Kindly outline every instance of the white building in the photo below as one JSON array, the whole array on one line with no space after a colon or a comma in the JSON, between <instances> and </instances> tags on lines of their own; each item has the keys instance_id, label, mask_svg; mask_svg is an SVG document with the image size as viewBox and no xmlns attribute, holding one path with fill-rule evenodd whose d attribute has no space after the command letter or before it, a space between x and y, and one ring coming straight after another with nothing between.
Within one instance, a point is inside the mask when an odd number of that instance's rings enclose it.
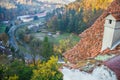
<instances>
[{"instance_id":1,"label":"white building","mask_svg":"<svg viewBox=\"0 0 120 80\"><path fill-rule=\"evenodd\" d=\"M34 17L30 15L25 15L23 16L19 16L16 18L24 22L29 22L34 20Z\"/></svg>"},{"instance_id":2,"label":"white building","mask_svg":"<svg viewBox=\"0 0 120 80\"><path fill-rule=\"evenodd\" d=\"M43 13L40 13L33 15L36 16L39 18L45 17L47 14L47 12L45 10Z\"/></svg>"},{"instance_id":3,"label":"white building","mask_svg":"<svg viewBox=\"0 0 120 80\"><path fill-rule=\"evenodd\" d=\"M104 32L102 46L101 52L102 51L108 48L112 50L117 46L120 44L120 14L116 13L117 14L110 14L106 17L104 27Z\"/></svg>"}]
</instances>

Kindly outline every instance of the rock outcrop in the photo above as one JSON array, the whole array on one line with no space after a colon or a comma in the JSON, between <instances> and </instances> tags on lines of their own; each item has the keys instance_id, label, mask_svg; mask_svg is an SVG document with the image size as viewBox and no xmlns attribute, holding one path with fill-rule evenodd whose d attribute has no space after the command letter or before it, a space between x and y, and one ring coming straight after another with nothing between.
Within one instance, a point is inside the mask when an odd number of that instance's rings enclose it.
<instances>
[{"instance_id":1,"label":"rock outcrop","mask_svg":"<svg viewBox=\"0 0 120 80\"><path fill-rule=\"evenodd\" d=\"M107 10L104 11L102 15L98 18L92 26L86 30L81 34L80 35L81 39L77 45L73 47L73 48L65 53L64 54L65 58L72 63L76 63L82 59L85 59L92 58L98 55L99 54L115 53L119 53L120 51L120 46L117 47L113 50L112 51L108 49L102 52L101 51L102 43L104 28L105 17L111 13L120 14L120 0L114 0L110 5Z\"/></svg>"}]
</instances>

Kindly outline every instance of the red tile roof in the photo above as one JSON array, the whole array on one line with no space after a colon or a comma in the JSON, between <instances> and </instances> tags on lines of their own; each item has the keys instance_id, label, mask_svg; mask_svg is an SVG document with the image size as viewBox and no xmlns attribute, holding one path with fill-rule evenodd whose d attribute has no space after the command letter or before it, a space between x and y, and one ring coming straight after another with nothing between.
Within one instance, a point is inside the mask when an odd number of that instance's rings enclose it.
<instances>
[{"instance_id":1,"label":"red tile roof","mask_svg":"<svg viewBox=\"0 0 120 80\"><path fill-rule=\"evenodd\" d=\"M112 50L108 50L103 53L102 51L101 53L102 42L104 30L104 27L105 19L110 13L113 14L114 17L118 20L120 19L120 18L119 18L117 13L120 13L120 3L117 2L120 0L116 1L118 0L114 0L108 8L95 22L91 27L86 30L81 34L79 35L82 36L82 37L78 44L75 46L70 50L68 50L65 54L64 52L64 57L69 61L72 63L76 63L82 59L87 59L92 57L96 57L97 55L101 54L116 53L114 54L120 53L120 46L115 48L115 49L111 51Z\"/></svg>"},{"instance_id":2,"label":"red tile roof","mask_svg":"<svg viewBox=\"0 0 120 80\"><path fill-rule=\"evenodd\" d=\"M120 21L120 13L113 13L115 14L110 14L118 21Z\"/></svg>"}]
</instances>

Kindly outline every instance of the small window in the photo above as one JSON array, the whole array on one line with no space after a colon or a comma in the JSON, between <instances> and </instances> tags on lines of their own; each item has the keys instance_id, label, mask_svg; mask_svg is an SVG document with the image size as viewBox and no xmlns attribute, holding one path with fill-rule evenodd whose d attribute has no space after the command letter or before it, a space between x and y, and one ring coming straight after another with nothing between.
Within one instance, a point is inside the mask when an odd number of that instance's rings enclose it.
<instances>
[{"instance_id":1,"label":"small window","mask_svg":"<svg viewBox=\"0 0 120 80\"><path fill-rule=\"evenodd\" d=\"M109 24L112 24L112 20L109 20Z\"/></svg>"}]
</instances>

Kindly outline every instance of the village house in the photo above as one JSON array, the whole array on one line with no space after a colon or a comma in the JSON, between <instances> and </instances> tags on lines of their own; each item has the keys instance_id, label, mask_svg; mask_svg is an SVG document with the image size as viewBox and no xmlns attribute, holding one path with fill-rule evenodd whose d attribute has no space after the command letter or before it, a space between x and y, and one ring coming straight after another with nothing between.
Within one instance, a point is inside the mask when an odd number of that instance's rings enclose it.
<instances>
[{"instance_id":1,"label":"village house","mask_svg":"<svg viewBox=\"0 0 120 80\"><path fill-rule=\"evenodd\" d=\"M47 14L47 12L45 10L43 13L40 13L33 15L36 16L39 18L45 17Z\"/></svg>"},{"instance_id":2,"label":"village house","mask_svg":"<svg viewBox=\"0 0 120 80\"><path fill-rule=\"evenodd\" d=\"M35 32L39 31L39 26L35 25L30 25L26 28L29 28L27 29L33 32Z\"/></svg>"},{"instance_id":3,"label":"village house","mask_svg":"<svg viewBox=\"0 0 120 80\"><path fill-rule=\"evenodd\" d=\"M34 17L30 15L25 15L21 16L18 16L17 19L22 21L23 22L29 22L35 19L34 18Z\"/></svg>"}]
</instances>

